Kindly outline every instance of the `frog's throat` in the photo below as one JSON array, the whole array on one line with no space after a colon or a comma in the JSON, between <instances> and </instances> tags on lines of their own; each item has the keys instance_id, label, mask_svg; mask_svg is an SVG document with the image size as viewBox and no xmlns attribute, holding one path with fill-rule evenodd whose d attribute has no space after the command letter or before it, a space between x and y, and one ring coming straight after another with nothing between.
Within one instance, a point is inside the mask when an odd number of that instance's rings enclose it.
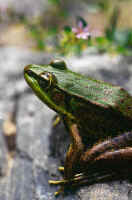
<instances>
[{"instance_id":1,"label":"frog's throat","mask_svg":"<svg viewBox=\"0 0 132 200\"><path fill-rule=\"evenodd\" d=\"M72 114L68 112L63 108L57 105L51 100L50 99L42 90L39 86L36 80L34 80L29 76L27 76L29 75L25 73L24 75L25 79L32 89L36 95L36 96L40 97L38 98L47 105L48 105L48 107L52 109L61 115L64 115L68 117L69 119L74 120L75 118Z\"/></svg>"},{"instance_id":2,"label":"frog's throat","mask_svg":"<svg viewBox=\"0 0 132 200\"><path fill-rule=\"evenodd\" d=\"M70 119L74 120L75 117L70 113L65 110L64 108L57 105L51 100L50 100L48 96L42 92L41 91L43 90L41 90L37 93L36 94L47 106L48 104L48 107L52 109L61 115L65 115L66 116Z\"/></svg>"}]
</instances>

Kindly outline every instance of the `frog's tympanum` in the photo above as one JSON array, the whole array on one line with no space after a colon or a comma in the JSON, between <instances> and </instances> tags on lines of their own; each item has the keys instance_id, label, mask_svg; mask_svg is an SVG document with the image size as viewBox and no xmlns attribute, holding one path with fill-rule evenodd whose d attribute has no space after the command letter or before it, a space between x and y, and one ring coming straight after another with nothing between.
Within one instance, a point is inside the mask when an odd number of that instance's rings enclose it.
<instances>
[{"instance_id":1,"label":"frog's tympanum","mask_svg":"<svg viewBox=\"0 0 132 200\"><path fill-rule=\"evenodd\" d=\"M89 168L95 164L99 167L99 162L102 166L108 163L118 165L118 163L125 162L132 160L132 133L130 132L132 129L132 98L127 91L120 87L76 73L69 70L64 61L56 60L47 65L29 65L24 68L24 77L29 85L40 99L52 109L57 112L60 117L63 121L71 137L71 142L65 160L64 167L59 168L64 171L64 179L59 181L48 181L53 184L62 184L61 191L65 184L66 185L79 184L82 179L86 179L89 172ZM60 192L56 192L57 195Z\"/></svg>"}]
</instances>

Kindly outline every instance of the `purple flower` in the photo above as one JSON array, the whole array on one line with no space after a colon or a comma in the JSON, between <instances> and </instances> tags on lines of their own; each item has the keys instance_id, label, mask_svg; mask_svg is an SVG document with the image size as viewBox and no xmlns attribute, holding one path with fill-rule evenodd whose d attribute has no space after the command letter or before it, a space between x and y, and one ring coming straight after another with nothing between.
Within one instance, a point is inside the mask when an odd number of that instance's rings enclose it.
<instances>
[{"instance_id":1,"label":"purple flower","mask_svg":"<svg viewBox=\"0 0 132 200\"><path fill-rule=\"evenodd\" d=\"M73 27L72 30L73 34L74 32L76 36L78 39L85 39L83 40L89 39L87 38L91 36L96 37L100 35L100 33L99 32L94 30L95 31L91 31L88 25L84 26L83 22L80 20L77 25L77 27Z\"/></svg>"}]
</instances>

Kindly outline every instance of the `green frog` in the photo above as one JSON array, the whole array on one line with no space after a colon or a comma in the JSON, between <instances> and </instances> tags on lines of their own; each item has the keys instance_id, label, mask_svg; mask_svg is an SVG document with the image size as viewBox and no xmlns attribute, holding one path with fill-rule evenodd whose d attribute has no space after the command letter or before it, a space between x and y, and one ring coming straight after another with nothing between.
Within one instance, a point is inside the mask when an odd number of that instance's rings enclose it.
<instances>
[{"instance_id":1,"label":"green frog","mask_svg":"<svg viewBox=\"0 0 132 200\"><path fill-rule=\"evenodd\" d=\"M63 60L56 59L47 65L35 65L35 64L26 66L24 70L24 75L25 79L34 92L39 98L59 115L70 135L71 139L71 143L66 155L64 166L59 168L60 170L64 171L64 179L57 181L50 180L49 183L62 185L60 191L56 192L56 195L60 193L66 184L79 184L81 180L87 179L88 169L95 164L99 167L98 163L113 163L117 163L117 160L125 162L132 159L132 132L131 134L132 126L132 96L124 89L119 86L116 86L109 83L91 78L69 70Z\"/></svg>"}]
</instances>

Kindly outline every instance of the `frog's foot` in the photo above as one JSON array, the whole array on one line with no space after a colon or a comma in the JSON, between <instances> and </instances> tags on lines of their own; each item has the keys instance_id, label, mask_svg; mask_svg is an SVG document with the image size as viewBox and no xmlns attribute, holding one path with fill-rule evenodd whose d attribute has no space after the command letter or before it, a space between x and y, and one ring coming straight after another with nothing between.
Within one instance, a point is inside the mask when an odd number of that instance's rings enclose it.
<instances>
[{"instance_id":1,"label":"frog's foot","mask_svg":"<svg viewBox=\"0 0 132 200\"><path fill-rule=\"evenodd\" d=\"M55 192L54 195L57 196L64 193L64 185L68 184L68 180L63 179L61 180L56 181L54 180L50 180L49 181L48 180L49 184L56 185L60 185L61 186L58 191Z\"/></svg>"},{"instance_id":2,"label":"frog's foot","mask_svg":"<svg viewBox=\"0 0 132 200\"><path fill-rule=\"evenodd\" d=\"M59 185L63 186L67 185L67 186L71 184L75 185L73 184L76 183L81 180L85 178L85 176L83 176L83 173L81 173L79 174L74 175L74 177L70 179L55 180L49 180L49 182L48 180L49 184L55 185Z\"/></svg>"},{"instance_id":3,"label":"frog's foot","mask_svg":"<svg viewBox=\"0 0 132 200\"><path fill-rule=\"evenodd\" d=\"M63 193L64 193L64 188L63 183L64 185L64 180L57 181L53 180L49 180L49 182L48 180L49 184L57 185L61 185L61 186L58 191L55 192L54 195L57 196Z\"/></svg>"},{"instance_id":4,"label":"frog's foot","mask_svg":"<svg viewBox=\"0 0 132 200\"><path fill-rule=\"evenodd\" d=\"M55 180L51 180L47 181L50 183L48 184L56 185L60 185L61 186L59 190L53 194L55 194L55 196L59 196L57 195L64 193L65 188L74 185L72 186L76 185L75 186L79 184L77 184L79 179L80 181L82 179L81 174L76 174L73 178L69 179Z\"/></svg>"},{"instance_id":5,"label":"frog's foot","mask_svg":"<svg viewBox=\"0 0 132 200\"><path fill-rule=\"evenodd\" d=\"M70 187L74 187L86 184L89 183L87 184L92 184L94 182L99 182L101 180L108 178L112 176L112 174L107 174L109 173L103 172L98 174L98 172L94 174L81 173L74 175L75 176L71 179L64 179L56 181L54 180L49 180L49 184L56 185L60 185L60 187L58 191L53 194L56 196L57 196L64 193L65 189L66 188L70 186Z\"/></svg>"},{"instance_id":6,"label":"frog's foot","mask_svg":"<svg viewBox=\"0 0 132 200\"><path fill-rule=\"evenodd\" d=\"M59 190L54 193L55 196L57 196L63 193L64 193L64 187L62 185Z\"/></svg>"}]
</instances>

